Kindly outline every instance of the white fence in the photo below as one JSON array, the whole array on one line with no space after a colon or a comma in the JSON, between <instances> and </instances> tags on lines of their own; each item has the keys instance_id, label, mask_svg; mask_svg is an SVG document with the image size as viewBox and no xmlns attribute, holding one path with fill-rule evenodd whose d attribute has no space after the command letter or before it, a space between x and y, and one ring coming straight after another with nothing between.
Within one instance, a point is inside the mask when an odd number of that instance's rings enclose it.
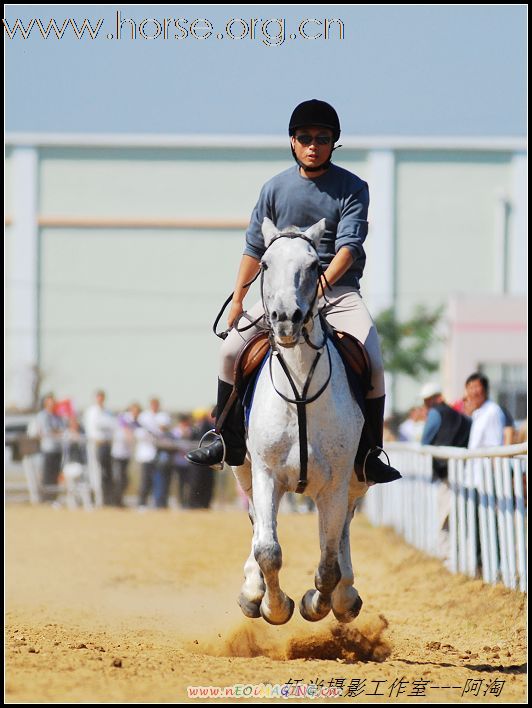
<instances>
[{"instance_id":1,"label":"white fence","mask_svg":"<svg viewBox=\"0 0 532 708\"><path fill-rule=\"evenodd\" d=\"M431 555L445 559L448 569L475 577L480 573L485 582L494 583L501 581L509 588L518 588L525 593L527 589L526 557L527 553L526 491L528 469L526 444L471 451L460 448L435 447L404 443L387 443L386 449L394 466L401 472L403 479L393 483L373 486L365 497L363 509L372 524L392 526L407 542ZM433 458L448 460L448 481L433 480Z\"/></svg>"}]
</instances>

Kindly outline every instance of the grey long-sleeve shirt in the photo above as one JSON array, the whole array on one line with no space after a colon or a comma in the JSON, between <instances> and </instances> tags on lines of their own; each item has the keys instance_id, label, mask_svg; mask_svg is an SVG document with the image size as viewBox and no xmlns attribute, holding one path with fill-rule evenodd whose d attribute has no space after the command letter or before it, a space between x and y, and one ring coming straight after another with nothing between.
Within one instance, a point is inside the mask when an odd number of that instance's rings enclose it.
<instances>
[{"instance_id":1,"label":"grey long-sleeve shirt","mask_svg":"<svg viewBox=\"0 0 532 708\"><path fill-rule=\"evenodd\" d=\"M367 216L369 203L369 191L367 183L352 173L334 164L324 174L314 179L307 179L301 176L298 167L294 166L270 179L262 188L258 201L253 211L247 232L244 254L260 260L265 250L262 229L263 220L267 215L280 230L290 226L296 226L303 230L322 219L326 218L326 231L318 249L321 265L325 270L341 247L347 247L354 260L348 271L337 281L336 285L350 285L357 289L364 270L366 258L363 246L368 230Z\"/></svg>"}]
</instances>

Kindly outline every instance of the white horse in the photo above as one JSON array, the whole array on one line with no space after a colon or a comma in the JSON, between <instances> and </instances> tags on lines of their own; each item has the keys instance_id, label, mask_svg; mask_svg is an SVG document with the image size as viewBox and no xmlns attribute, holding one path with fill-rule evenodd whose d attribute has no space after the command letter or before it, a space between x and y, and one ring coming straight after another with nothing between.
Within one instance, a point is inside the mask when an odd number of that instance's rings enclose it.
<instances>
[{"instance_id":1,"label":"white horse","mask_svg":"<svg viewBox=\"0 0 532 708\"><path fill-rule=\"evenodd\" d=\"M354 461L363 425L363 415L350 389L343 364L334 346L327 341L318 313L317 287L319 270L317 248L325 229L325 218L304 232L293 226L280 232L267 217L262 228L267 249L262 259L262 293L266 320L274 346L270 366L264 366L258 378L249 420L246 461L242 466L233 468L234 474L249 498L250 517L253 525L252 549L244 567L245 580L239 597L239 605L247 617L262 617L271 624L285 624L292 616L295 604L279 587L279 573L282 563L282 554L276 531L279 503L285 492L294 492L298 486L301 468L300 431L296 405L284 399L294 400L294 389L287 376L287 371L297 389L307 400L321 394L306 406L308 451L308 486L304 492L315 501L318 510L321 557L315 576L315 590L309 590L302 598L299 608L304 619L315 621L324 618L331 609L339 622L349 622L358 615L362 602L353 584L354 577L350 554L349 528L357 500L367 492L368 485L358 481L354 471ZM283 358L287 370L280 365Z\"/></svg>"}]
</instances>

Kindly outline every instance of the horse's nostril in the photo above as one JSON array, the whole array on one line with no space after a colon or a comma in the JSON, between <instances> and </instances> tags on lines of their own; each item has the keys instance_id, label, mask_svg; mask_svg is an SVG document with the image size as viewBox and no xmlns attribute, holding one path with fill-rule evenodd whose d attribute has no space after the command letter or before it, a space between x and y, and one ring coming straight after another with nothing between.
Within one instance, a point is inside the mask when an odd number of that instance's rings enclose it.
<instances>
[{"instance_id":1,"label":"horse's nostril","mask_svg":"<svg viewBox=\"0 0 532 708\"><path fill-rule=\"evenodd\" d=\"M299 323L302 319L303 315L301 310L297 307L292 317L292 322L295 323Z\"/></svg>"},{"instance_id":2,"label":"horse's nostril","mask_svg":"<svg viewBox=\"0 0 532 708\"><path fill-rule=\"evenodd\" d=\"M271 314L271 319L273 320L277 320L278 316L278 314L274 309Z\"/></svg>"}]
</instances>

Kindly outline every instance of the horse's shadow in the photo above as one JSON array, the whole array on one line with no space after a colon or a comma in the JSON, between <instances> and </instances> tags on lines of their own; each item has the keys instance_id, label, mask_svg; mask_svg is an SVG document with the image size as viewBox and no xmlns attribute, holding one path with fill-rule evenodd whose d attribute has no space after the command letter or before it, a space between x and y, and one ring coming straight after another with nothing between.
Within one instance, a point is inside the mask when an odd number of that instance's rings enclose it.
<instances>
[{"instance_id":1,"label":"horse's shadow","mask_svg":"<svg viewBox=\"0 0 532 708\"><path fill-rule=\"evenodd\" d=\"M416 661L404 659L400 657L395 657L396 661L415 666L433 666L447 668L460 668L475 672L496 673L501 673L513 675L527 674L527 663L519 664L513 664L505 666L500 664L499 665L481 664L459 664L447 662L425 661Z\"/></svg>"}]
</instances>

